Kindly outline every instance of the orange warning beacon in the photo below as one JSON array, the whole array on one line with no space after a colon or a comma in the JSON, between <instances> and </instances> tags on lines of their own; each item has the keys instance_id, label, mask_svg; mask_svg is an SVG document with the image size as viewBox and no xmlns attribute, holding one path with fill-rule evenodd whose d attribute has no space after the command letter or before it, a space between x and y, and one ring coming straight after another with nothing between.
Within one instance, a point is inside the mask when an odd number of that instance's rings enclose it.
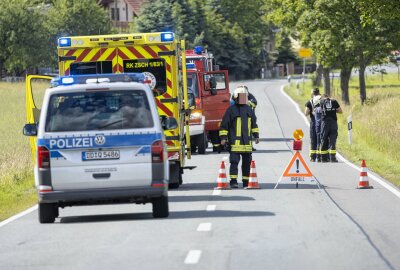
<instances>
[{"instance_id":1,"label":"orange warning beacon","mask_svg":"<svg viewBox=\"0 0 400 270\"><path fill-rule=\"evenodd\" d=\"M293 144L293 150L297 151L301 151L302 149L302 139L304 136L304 134L302 130L300 129L296 129L293 134L294 139Z\"/></svg>"}]
</instances>

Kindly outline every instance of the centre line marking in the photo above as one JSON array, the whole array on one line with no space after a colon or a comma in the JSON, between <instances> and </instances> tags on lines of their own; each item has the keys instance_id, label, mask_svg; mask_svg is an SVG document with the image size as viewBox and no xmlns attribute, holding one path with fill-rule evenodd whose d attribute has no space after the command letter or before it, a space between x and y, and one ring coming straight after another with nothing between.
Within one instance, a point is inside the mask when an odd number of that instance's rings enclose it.
<instances>
[{"instance_id":1,"label":"centre line marking","mask_svg":"<svg viewBox=\"0 0 400 270\"><path fill-rule=\"evenodd\" d=\"M197 229L197 231L202 232L204 232L211 231L212 225L212 223L203 223L199 224L199 225Z\"/></svg>"},{"instance_id":2,"label":"centre line marking","mask_svg":"<svg viewBox=\"0 0 400 270\"><path fill-rule=\"evenodd\" d=\"M216 196L217 195L221 195L221 190L214 190L212 194L212 195Z\"/></svg>"},{"instance_id":3,"label":"centre line marking","mask_svg":"<svg viewBox=\"0 0 400 270\"><path fill-rule=\"evenodd\" d=\"M216 209L216 205L208 205L206 209L206 211L215 211Z\"/></svg>"},{"instance_id":4,"label":"centre line marking","mask_svg":"<svg viewBox=\"0 0 400 270\"><path fill-rule=\"evenodd\" d=\"M197 264L200 258L202 251L200 250L190 250L188 253L184 262L186 264Z\"/></svg>"}]
</instances>

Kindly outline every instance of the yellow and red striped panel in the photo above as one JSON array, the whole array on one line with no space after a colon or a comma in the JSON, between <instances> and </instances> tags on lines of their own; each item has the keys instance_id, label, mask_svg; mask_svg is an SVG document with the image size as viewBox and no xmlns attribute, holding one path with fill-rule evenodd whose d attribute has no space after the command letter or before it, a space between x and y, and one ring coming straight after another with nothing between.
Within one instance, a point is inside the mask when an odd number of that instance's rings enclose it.
<instances>
[{"instance_id":1,"label":"yellow and red striped panel","mask_svg":"<svg viewBox=\"0 0 400 270\"><path fill-rule=\"evenodd\" d=\"M84 48L82 49L74 49L64 50L64 56L70 57L71 56L75 56L77 60L64 61L64 65L61 69L61 72L64 72L64 75L70 75L70 65L75 62L85 62L108 61L112 61L112 64L114 73L120 73L122 70L118 72L117 67L118 69L117 49L115 48Z\"/></svg>"}]
</instances>

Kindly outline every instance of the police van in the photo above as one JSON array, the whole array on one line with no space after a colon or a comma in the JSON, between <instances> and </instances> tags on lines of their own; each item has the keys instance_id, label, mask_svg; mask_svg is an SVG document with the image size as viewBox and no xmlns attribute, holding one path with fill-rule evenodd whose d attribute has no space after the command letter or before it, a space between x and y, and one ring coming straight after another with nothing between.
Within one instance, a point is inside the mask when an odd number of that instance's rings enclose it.
<instances>
[{"instance_id":1,"label":"police van","mask_svg":"<svg viewBox=\"0 0 400 270\"><path fill-rule=\"evenodd\" d=\"M39 223L53 223L58 215L59 207L115 203L153 203L153 216L157 218L169 216L168 199L168 182L169 170L164 131L177 128L177 119L170 117L159 117L153 94L148 85L141 83L144 79L144 74L103 74L97 75L64 76L52 81L53 87L46 90L38 123L29 123L24 126L24 135L37 137L36 147L35 180L39 198Z\"/></svg>"}]
</instances>

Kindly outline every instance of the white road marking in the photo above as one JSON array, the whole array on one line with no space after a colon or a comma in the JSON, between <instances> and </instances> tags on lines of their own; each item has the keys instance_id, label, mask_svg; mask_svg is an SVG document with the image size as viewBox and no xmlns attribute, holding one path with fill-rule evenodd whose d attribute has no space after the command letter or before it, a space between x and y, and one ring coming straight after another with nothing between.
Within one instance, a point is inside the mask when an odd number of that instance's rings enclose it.
<instances>
[{"instance_id":1,"label":"white road marking","mask_svg":"<svg viewBox=\"0 0 400 270\"><path fill-rule=\"evenodd\" d=\"M0 223L0 227L2 227L11 222L20 218L21 217L26 215L38 209L38 205L36 205L26 210L11 217L5 220Z\"/></svg>"},{"instance_id":2,"label":"white road marking","mask_svg":"<svg viewBox=\"0 0 400 270\"><path fill-rule=\"evenodd\" d=\"M208 205L206 209L206 211L215 211L216 209L216 205Z\"/></svg>"},{"instance_id":3,"label":"white road marking","mask_svg":"<svg viewBox=\"0 0 400 270\"><path fill-rule=\"evenodd\" d=\"M184 262L186 264L197 264L200 258L202 251L200 250L190 250L188 253Z\"/></svg>"},{"instance_id":4,"label":"white road marking","mask_svg":"<svg viewBox=\"0 0 400 270\"><path fill-rule=\"evenodd\" d=\"M381 185L389 191L399 198L400 198L400 191L387 182L387 180L384 180L377 176L371 173L368 173L368 176ZM299 105L284 91L284 86L282 86L281 89L281 93L289 99L295 106L297 111L303 118L308 127L309 123L307 118L304 114L300 109ZM341 155L337 153L338 158L344 162L344 163L353 168L359 171L362 169L352 163L346 159Z\"/></svg>"},{"instance_id":5,"label":"white road marking","mask_svg":"<svg viewBox=\"0 0 400 270\"><path fill-rule=\"evenodd\" d=\"M199 225L197 229L197 231L202 232L204 232L211 231L212 225L212 223L203 223L199 224Z\"/></svg>"},{"instance_id":6,"label":"white road marking","mask_svg":"<svg viewBox=\"0 0 400 270\"><path fill-rule=\"evenodd\" d=\"M212 195L217 196L217 195L221 195L221 190L213 190L213 191Z\"/></svg>"}]
</instances>

